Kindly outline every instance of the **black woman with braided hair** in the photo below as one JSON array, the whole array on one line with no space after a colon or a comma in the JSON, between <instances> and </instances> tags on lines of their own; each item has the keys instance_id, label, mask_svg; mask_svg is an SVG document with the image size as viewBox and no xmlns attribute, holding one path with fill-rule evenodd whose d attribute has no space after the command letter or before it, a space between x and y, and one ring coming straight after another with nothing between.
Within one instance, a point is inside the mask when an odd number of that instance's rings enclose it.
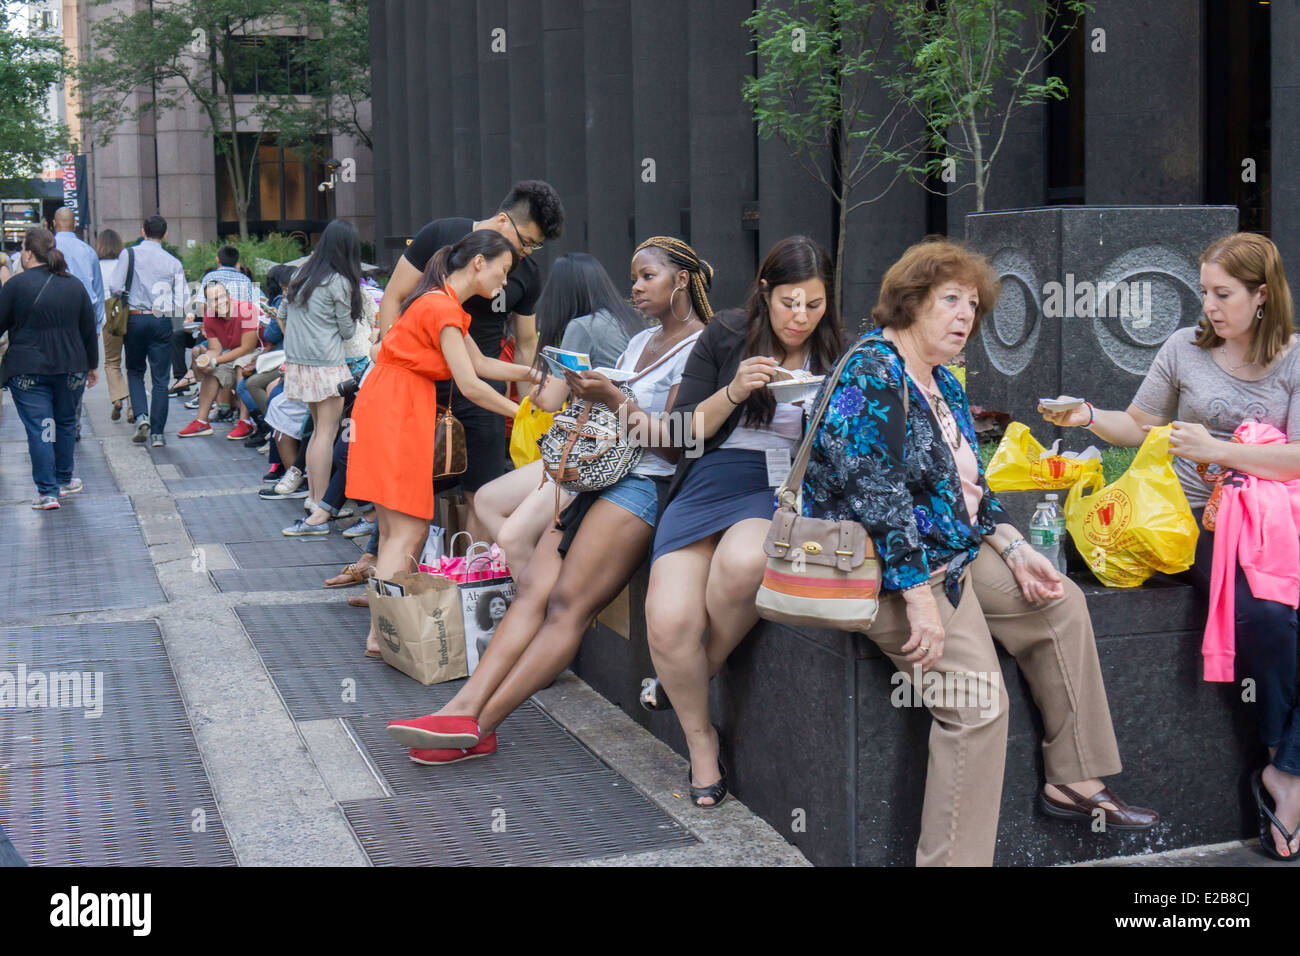
<instances>
[{"instance_id":1,"label":"black woman with braided hair","mask_svg":"<svg viewBox=\"0 0 1300 956\"><path fill-rule=\"evenodd\" d=\"M551 377L542 387L536 401L539 408L556 411L570 395L617 409L630 440L646 447L632 472L606 490L577 495L554 528L544 534L519 581L519 591L470 678L445 706L433 715L390 722L389 735L411 750L410 759L429 766L452 763L496 753L496 727L531 695L549 685L574 658L590 622L622 590L648 554L659 512L659 503L680 452L680 429L673 428L665 411L672 406L689 354L713 314L707 295L714 270L685 243L670 237L653 237L637 247L631 263L632 303L654 325L631 338L616 368L640 376L630 383L631 399L605 375L592 371Z\"/></svg>"}]
</instances>

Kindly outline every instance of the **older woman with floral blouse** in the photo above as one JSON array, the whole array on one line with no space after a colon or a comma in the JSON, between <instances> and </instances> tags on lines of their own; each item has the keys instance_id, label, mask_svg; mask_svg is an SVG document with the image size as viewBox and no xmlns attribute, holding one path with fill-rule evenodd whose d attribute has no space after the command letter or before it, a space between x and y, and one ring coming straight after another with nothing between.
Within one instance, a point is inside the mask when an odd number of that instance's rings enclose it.
<instances>
[{"instance_id":1,"label":"older woman with floral blouse","mask_svg":"<svg viewBox=\"0 0 1300 956\"><path fill-rule=\"evenodd\" d=\"M1043 716L1045 784L1039 806L1052 817L1089 824L1100 807L1108 829L1146 829L1159 821L1155 812L1125 804L1098 780L1122 769L1083 592L1026 544L989 490L975 450L975 434L964 390L945 365L962 350L996 300L999 285L986 259L946 240L915 244L887 271L873 316L879 327L860 342L838 381L825 383L835 391L813 448L803 487L804 515L861 522L872 536L883 566L881 609L868 635L914 684L946 688L944 693L922 695L932 717L929 764L917 865L990 865L995 848L1008 730L1007 700L993 638L1015 657Z\"/></svg>"}]
</instances>

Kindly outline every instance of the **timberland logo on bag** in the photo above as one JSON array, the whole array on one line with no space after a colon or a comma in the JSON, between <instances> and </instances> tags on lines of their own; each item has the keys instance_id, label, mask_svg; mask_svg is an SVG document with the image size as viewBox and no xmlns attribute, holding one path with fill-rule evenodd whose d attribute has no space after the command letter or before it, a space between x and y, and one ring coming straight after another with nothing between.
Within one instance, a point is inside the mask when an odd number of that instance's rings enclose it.
<instances>
[{"instance_id":1,"label":"timberland logo on bag","mask_svg":"<svg viewBox=\"0 0 1300 956\"><path fill-rule=\"evenodd\" d=\"M449 661L449 648L446 623L442 608L437 608L432 612L432 617L436 631L439 648L439 666L446 666Z\"/></svg>"},{"instance_id":2,"label":"timberland logo on bag","mask_svg":"<svg viewBox=\"0 0 1300 956\"><path fill-rule=\"evenodd\" d=\"M1092 544L1102 547L1108 547L1114 544L1130 523L1132 514L1131 501L1125 491L1113 490L1101 495L1099 499L1090 509L1084 519L1083 528L1085 538Z\"/></svg>"},{"instance_id":3,"label":"timberland logo on bag","mask_svg":"<svg viewBox=\"0 0 1300 956\"><path fill-rule=\"evenodd\" d=\"M378 629L385 643L393 653L399 653L401 649L400 643L397 639L397 628L390 619L380 615L378 622Z\"/></svg>"}]
</instances>

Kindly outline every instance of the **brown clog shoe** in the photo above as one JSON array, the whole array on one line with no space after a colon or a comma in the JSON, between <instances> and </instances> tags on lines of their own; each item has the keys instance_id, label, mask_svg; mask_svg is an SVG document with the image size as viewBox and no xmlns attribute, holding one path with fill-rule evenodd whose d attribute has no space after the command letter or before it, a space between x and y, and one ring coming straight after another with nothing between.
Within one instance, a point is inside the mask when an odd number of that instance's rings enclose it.
<instances>
[{"instance_id":1,"label":"brown clog shoe","mask_svg":"<svg viewBox=\"0 0 1300 956\"><path fill-rule=\"evenodd\" d=\"M1094 818L1094 811L1104 803L1110 803L1115 809L1102 808L1105 815L1105 825L1107 829L1124 830L1143 830L1154 826L1159 820L1159 814L1150 809L1130 806L1121 800L1105 787L1090 797L1086 798L1062 784L1052 784L1067 796L1067 801L1056 800L1040 790L1040 805L1047 814L1058 819L1090 823Z\"/></svg>"}]
</instances>

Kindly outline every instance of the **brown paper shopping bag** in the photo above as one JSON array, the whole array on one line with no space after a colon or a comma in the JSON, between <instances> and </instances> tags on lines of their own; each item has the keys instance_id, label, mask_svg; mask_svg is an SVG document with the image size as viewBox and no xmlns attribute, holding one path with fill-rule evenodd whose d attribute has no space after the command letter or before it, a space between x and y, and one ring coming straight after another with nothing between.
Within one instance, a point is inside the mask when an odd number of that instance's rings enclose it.
<instances>
[{"instance_id":1,"label":"brown paper shopping bag","mask_svg":"<svg viewBox=\"0 0 1300 956\"><path fill-rule=\"evenodd\" d=\"M459 590L455 582L428 573L400 572L384 581L371 577L368 584L371 619L385 662L425 685L463 678L468 674L464 628Z\"/></svg>"}]
</instances>

